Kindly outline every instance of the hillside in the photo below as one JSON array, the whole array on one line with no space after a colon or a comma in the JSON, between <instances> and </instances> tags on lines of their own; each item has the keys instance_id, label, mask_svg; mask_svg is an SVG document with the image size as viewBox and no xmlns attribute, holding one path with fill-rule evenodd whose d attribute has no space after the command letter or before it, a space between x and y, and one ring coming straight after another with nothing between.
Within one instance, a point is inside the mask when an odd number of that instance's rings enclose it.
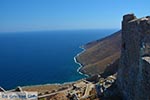
<instances>
[{"instance_id":1,"label":"hillside","mask_svg":"<svg viewBox=\"0 0 150 100\"><path fill-rule=\"evenodd\" d=\"M83 67L79 70L83 73L90 75L100 74L104 72L104 71L108 65L113 63L115 61L120 57L120 53L121 37L121 31L119 31L109 36L102 39L91 42L85 45L84 48L87 50L78 56L77 57L77 61L81 63L84 67Z\"/></svg>"}]
</instances>

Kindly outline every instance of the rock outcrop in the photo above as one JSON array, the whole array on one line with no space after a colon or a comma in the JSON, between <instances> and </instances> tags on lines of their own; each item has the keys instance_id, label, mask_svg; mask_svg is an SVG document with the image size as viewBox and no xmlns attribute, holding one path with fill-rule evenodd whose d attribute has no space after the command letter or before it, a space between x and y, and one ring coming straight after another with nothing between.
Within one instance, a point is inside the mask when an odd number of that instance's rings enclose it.
<instances>
[{"instance_id":1,"label":"rock outcrop","mask_svg":"<svg viewBox=\"0 0 150 100\"><path fill-rule=\"evenodd\" d=\"M128 14L124 16L123 15L122 28L122 41L121 56L119 66L117 82L118 87L124 99L125 100L150 100L150 17L144 17L139 19L133 14Z\"/></svg>"}]
</instances>

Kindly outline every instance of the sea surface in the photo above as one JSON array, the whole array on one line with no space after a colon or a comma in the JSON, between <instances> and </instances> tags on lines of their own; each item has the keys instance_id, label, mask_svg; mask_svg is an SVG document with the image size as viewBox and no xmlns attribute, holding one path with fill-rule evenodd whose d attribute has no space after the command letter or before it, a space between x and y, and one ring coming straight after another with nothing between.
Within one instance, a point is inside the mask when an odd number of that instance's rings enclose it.
<instances>
[{"instance_id":1,"label":"sea surface","mask_svg":"<svg viewBox=\"0 0 150 100\"><path fill-rule=\"evenodd\" d=\"M94 40L99 39L115 32L117 30L77 30L75 31L71 30L69 31L56 31L34 32L26 32L0 33L0 86L4 88L5 89L10 89L14 88L18 86L35 85L46 84L57 83L61 83L75 81L82 78L85 78L85 76L78 73L77 70L80 66L74 62L74 56L75 56L83 50L78 47Z\"/></svg>"}]
</instances>

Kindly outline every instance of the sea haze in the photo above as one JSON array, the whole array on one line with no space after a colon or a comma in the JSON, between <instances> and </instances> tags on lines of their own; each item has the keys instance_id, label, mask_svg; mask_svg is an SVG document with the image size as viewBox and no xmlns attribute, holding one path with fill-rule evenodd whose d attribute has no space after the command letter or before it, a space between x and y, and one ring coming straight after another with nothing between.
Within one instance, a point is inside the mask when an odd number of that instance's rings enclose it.
<instances>
[{"instance_id":1,"label":"sea haze","mask_svg":"<svg viewBox=\"0 0 150 100\"><path fill-rule=\"evenodd\" d=\"M5 89L11 89L17 87L15 86L35 85L42 84L57 83L61 83L73 81L86 77L84 75L80 75L77 71L79 67L79 65L75 63L73 58L80 52L83 50L79 48L82 45L86 44L86 43L106 36L116 31L114 30L83 30L79 31L61 31L39 32L34 32L2 33L0 35L0 86L4 88Z\"/></svg>"}]
</instances>

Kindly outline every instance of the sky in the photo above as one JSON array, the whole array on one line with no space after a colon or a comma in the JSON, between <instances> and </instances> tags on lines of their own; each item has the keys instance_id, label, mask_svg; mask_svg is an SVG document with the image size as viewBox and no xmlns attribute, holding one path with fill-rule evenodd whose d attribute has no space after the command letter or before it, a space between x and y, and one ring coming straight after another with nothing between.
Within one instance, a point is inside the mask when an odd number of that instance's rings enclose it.
<instances>
[{"instance_id":1,"label":"sky","mask_svg":"<svg viewBox=\"0 0 150 100\"><path fill-rule=\"evenodd\" d=\"M20 32L29 31L60 30L64 30L95 29L120 29L121 25L122 16L125 14L131 13L135 13L136 17L141 17L150 15L150 0L0 0L0 32Z\"/></svg>"}]
</instances>

